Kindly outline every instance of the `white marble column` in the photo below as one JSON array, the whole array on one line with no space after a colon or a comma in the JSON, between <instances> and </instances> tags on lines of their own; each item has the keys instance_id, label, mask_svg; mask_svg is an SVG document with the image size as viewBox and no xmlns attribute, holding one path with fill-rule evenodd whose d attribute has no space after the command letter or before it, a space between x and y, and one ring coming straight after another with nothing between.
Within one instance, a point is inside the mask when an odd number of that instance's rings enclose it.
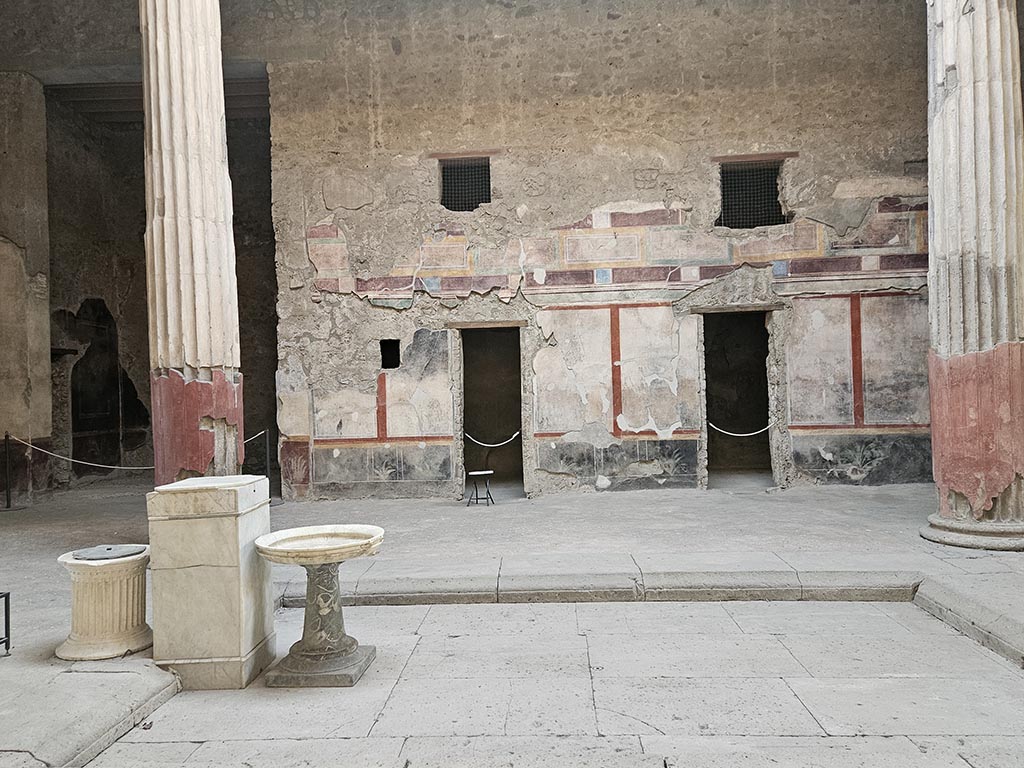
<instances>
[{"instance_id":1,"label":"white marble column","mask_svg":"<svg viewBox=\"0 0 1024 768\"><path fill-rule=\"evenodd\" d=\"M1024 253L1024 158L1020 60L1016 4L1010 0L928 0L929 62L930 271L929 290L932 347L930 357L934 470L940 507L922 533L928 539L954 545L996 549L1024 549Z\"/></svg>"},{"instance_id":2,"label":"white marble column","mask_svg":"<svg viewBox=\"0 0 1024 768\"><path fill-rule=\"evenodd\" d=\"M239 369L239 336L231 192L227 160L219 0L140 0L145 103L146 238L154 446L157 485L194 475L234 473L242 460L242 378Z\"/></svg>"}]
</instances>

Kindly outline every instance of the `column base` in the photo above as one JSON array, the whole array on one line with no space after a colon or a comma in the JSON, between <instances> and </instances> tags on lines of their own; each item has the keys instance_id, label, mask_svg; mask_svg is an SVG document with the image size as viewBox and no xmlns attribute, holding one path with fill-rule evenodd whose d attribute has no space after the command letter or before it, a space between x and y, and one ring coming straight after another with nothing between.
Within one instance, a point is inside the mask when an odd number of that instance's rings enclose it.
<instances>
[{"instance_id":1,"label":"column base","mask_svg":"<svg viewBox=\"0 0 1024 768\"><path fill-rule=\"evenodd\" d=\"M1007 523L948 519L934 513L928 519L929 525L920 529L920 535L927 540L946 545L967 548L1000 551L1024 551L1024 522Z\"/></svg>"},{"instance_id":2,"label":"column base","mask_svg":"<svg viewBox=\"0 0 1024 768\"><path fill-rule=\"evenodd\" d=\"M278 665L266 673L265 684L269 687L353 687L374 660L376 653L375 647L361 645L345 656L329 658L319 663L312 662L308 657L297 659L290 654L283 659Z\"/></svg>"},{"instance_id":3,"label":"column base","mask_svg":"<svg viewBox=\"0 0 1024 768\"><path fill-rule=\"evenodd\" d=\"M153 641L152 629L145 624L142 628L131 634L108 639L94 639L70 637L56 649L55 654L60 659L72 661L102 660L116 658L152 647Z\"/></svg>"}]
</instances>

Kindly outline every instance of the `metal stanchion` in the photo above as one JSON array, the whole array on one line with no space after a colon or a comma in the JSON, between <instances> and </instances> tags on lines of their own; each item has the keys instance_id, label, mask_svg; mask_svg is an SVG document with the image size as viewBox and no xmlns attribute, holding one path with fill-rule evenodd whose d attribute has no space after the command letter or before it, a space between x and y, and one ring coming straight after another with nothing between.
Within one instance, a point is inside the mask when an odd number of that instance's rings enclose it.
<instances>
[{"instance_id":1,"label":"metal stanchion","mask_svg":"<svg viewBox=\"0 0 1024 768\"><path fill-rule=\"evenodd\" d=\"M12 506L11 471L11 446L10 433L5 431L4 441L5 453L5 495L6 509L10 510Z\"/></svg>"},{"instance_id":2,"label":"metal stanchion","mask_svg":"<svg viewBox=\"0 0 1024 768\"><path fill-rule=\"evenodd\" d=\"M269 480L270 474L271 461L270 454L270 430L269 427L264 430L265 458L265 475Z\"/></svg>"}]
</instances>

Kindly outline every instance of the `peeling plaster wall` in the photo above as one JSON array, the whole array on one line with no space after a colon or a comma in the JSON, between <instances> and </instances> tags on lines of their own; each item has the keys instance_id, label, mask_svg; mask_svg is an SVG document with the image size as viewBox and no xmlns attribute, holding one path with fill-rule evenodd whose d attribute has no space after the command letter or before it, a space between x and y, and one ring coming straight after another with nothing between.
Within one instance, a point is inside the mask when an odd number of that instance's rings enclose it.
<instances>
[{"instance_id":1,"label":"peeling plaster wall","mask_svg":"<svg viewBox=\"0 0 1024 768\"><path fill-rule=\"evenodd\" d=\"M279 330L278 416L285 487L293 496L458 494L462 486L461 365L452 323L524 320L524 482L528 492L703 485L707 479L700 303L711 301L719 312L756 306L769 312L770 439L776 482L877 482L927 478L928 425L918 406L927 393L919 335L927 261L925 24L923 7L906 2L678 3L633 0L621 3L400 1L265 6L243 17L244 2L225 3L227 48L258 38L270 63L275 224L278 236ZM783 166L780 195L793 223L748 232L715 228L720 194L715 156L795 151ZM493 201L468 214L440 207L437 152L490 155ZM378 340L400 338L404 355L417 353L428 331L437 367L381 371ZM895 341L881 337L892 327L909 329L903 356L886 354ZM914 462L897 472L898 456L913 454Z\"/></svg>"},{"instance_id":2,"label":"peeling plaster wall","mask_svg":"<svg viewBox=\"0 0 1024 768\"><path fill-rule=\"evenodd\" d=\"M865 0L675 2L671 0L370 0L222 0L226 71L244 71L246 61L266 61L270 72L274 227L277 241L278 327L277 413L282 470L288 495L457 494L462 483L461 357L453 322L523 321L524 481L527 491L699 485L707 480L701 312L762 305L769 314L770 441L776 482L871 482L927 478L928 426L919 406L926 394L919 351L927 254L925 7L919 3ZM10 23L0 30L0 59L64 80L92 71L132 71L138 60L135 6L117 2L64 9L15 0ZM714 156L797 151L782 169L781 200L793 223L749 233L716 229L720 190ZM450 213L439 206L437 152L492 152L493 202L472 213ZM379 339L400 338L404 356L430 349L431 366L381 372Z\"/></svg>"}]
</instances>

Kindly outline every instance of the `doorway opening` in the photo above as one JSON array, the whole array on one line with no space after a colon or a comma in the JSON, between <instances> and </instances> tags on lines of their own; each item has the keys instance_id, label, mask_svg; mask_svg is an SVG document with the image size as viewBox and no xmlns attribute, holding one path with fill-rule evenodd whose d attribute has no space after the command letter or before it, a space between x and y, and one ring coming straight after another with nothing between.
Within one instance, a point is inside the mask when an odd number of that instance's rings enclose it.
<instances>
[{"instance_id":1,"label":"doorway opening","mask_svg":"<svg viewBox=\"0 0 1024 768\"><path fill-rule=\"evenodd\" d=\"M763 312L704 313L704 331L709 488L760 488L773 486L769 434L765 428L769 420L767 367L768 347L767 314ZM723 430L734 434L723 434Z\"/></svg>"},{"instance_id":2,"label":"doorway opening","mask_svg":"<svg viewBox=\"0 0 1024 768\"><path fill-rule=\"evenodd\" d=\"M490 483L495 499L522 497L524 493L523 475L520 331L518 327L467 329L461 330L463 357L463 426L465 470L469 472L491 470Z\"/></svg>"}]
</instances>

